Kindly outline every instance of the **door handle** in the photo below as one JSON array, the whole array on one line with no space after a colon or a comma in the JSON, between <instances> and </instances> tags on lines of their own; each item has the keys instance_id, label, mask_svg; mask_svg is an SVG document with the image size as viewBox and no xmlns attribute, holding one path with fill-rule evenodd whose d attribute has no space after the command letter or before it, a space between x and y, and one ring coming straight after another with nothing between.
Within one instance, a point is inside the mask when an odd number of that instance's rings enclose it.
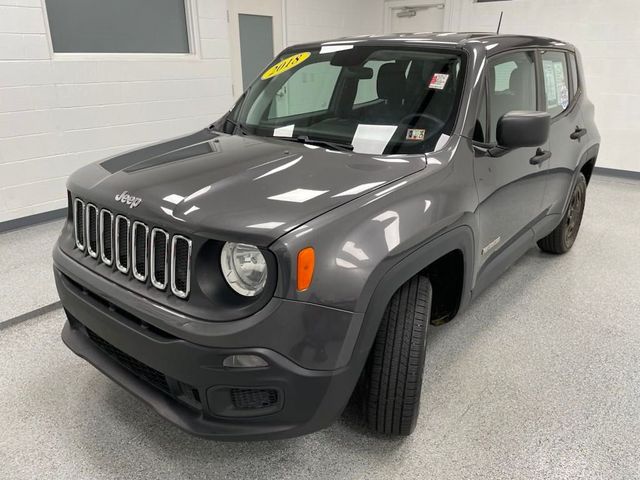
<instances>
[{"instance_id":1,"label":"door handle","mask_svg":"<svg viewBox=\"0 0 640 480\"><path fill-rule=\"evenodd\" d=\"M587 133L587 129L583 128L576 127L576 130L572 133L570 134L570 138L573 140L577 140L586 135Z\"/></svg>"},{"instance_id":2,"label":"door handle","mask_svg":"<svg viewBox=\"0 0 640 480\"><path fill-rule=\"evenodd\" d=\"M545 161L551 158L552 154L550 151L546 151L541 148L538 148L538 149L535 156L530 159L530 164L533 165L539 165L543 163Z\"/></svg>"}]
</instances>

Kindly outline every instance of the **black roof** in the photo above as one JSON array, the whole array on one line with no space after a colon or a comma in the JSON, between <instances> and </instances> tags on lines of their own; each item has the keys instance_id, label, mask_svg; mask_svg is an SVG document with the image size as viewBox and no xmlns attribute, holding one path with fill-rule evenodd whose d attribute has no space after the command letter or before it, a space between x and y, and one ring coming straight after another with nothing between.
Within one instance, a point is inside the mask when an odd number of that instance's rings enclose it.
<instances>
[{"instance_id":1,"label":"black roof","mask_svg":"<svg viewBox=\"0 0 640 480\"><path fill-rule=\"evenodd\" d=\"M505 50L528 47L549 48L559 48L574 50L573 45L560 40L544 37L526 35L498 34L490 32L422 32L420 33L401 33L385 35L368 35L345 37L324 41L306 43L293 46L297 48L317 46L329 43L346 43L353 42L362 45L398 44L413 45L422 43L437 46L466 47L474 44L483 45L491 55Z\"/></svg>"}]
</instances>

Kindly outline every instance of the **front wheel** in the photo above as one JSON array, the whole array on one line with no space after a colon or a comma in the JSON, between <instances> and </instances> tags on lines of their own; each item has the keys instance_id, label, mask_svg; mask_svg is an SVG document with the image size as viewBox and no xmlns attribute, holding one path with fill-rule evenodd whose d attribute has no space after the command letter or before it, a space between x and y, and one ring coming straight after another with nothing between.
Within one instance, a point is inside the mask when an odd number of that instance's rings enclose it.
<instances>
[{"instance_id":1,"label":"front wheel","mask_svg":"<svg viewBox=\"0 0 640 480\"><path fill-rule=\"evenodd\" d=\"M586 180L583 174L579 172L577 181L571 196L569 206L560 224L547 236L537 242L540 249L548 253L561 254L565 253L571 249L577 237L581 223L585 206L586 192Z\"/></svg>"},{"instance_id":2,"label":"front wheel","mask_svg":"<svg viewBox=\"0 0 640 480\"><path fill-rule=\"evenodd\" d=\"M363 375L364 398L366 419L369 427L380 433L392 435L409 435L415 428L418 418L426 345L426 330L429 323L432 298L432 287L428 278L418 275L406 283L394 294L386 309Z\"/></svg>"}]
</instances>

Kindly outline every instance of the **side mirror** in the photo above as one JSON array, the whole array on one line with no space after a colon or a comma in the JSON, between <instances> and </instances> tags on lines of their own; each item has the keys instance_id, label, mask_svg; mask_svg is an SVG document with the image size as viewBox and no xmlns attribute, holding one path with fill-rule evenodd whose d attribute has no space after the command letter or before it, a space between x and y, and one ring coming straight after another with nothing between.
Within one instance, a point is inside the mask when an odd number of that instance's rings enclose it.
<instances>
[{"instance_id":1,"label":"side mirror","mask_svg":"<svg viewBox=\"0 0 640 480\"><path fill-rule=\"evenodd\" d=\"M548 112L525 111L511 111L502 116L498 121L496 135L498 146L508 149L513 149L525 147L536 147L544 145L548 140L550 128L550 116Z\"/></svg>"}]
</instances>

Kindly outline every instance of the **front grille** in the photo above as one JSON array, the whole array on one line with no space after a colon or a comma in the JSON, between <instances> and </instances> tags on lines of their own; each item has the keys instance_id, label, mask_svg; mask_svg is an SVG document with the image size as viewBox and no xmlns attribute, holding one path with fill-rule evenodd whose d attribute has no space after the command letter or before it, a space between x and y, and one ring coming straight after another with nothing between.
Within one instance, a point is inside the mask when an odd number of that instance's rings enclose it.
<instances>
[{"instance_id":1,"label":"front grille","mask_svg":"<svg viewBox=\"0 0 640 480\"><path fill-rule=\"evenodd\" d=\"M141 362L122 351L105 340L92 331L87 328L86 330L89 338L98 348L108 355L118 363L139 378L149 383L166 393L172 394L168 384L166 376L160 372Z\"/></svg>"},{"instance_id":2,"label":"front grille","mask_svg":"<svg viewBox=\"0 0 640 480\"><path fill-rule=\"evenodd\" d=\"M98 229L98 210L96 206L92 204L87 204L86 209L86 216L85 220L86 224L86 244L87 252L91 257L96 258L98 257L98 236L99 238Z\"/></svg>"},{"instance_id":3,"label":"front grille","mask_svg":"<svg viewBox=\"0 0 640 480\"><path fill-rule=\"evenodd\" d=\"M146 281L148 272L148 260L147 249L148 233L149 229L146 225L137 221L133 223L132 234L132 262L133 274L135 278L141 281Z\"/></svg>"},{"instance_id":4,"label":"front grille","mask_svg":"<svg viewBox=\"0 0 640 480\"><path fill-rule=\"evenodd\" d=\"M237 409L246 410L266 408L270 407L278 403L278 391L274 389L239 388L231 388L231 397L233 405Z\"/></svg>"},{"instance_id":5,"label":"front grille","mask_svg":"<svg viewBox=\"0 0 640 480\"><path fill-rule=\"evenodd\" d=\"M113 216L110 211L103 209L100 213L100 253L102 262L109 266L113 265L113 238L112 234L113 226Z\"/></svg>"},{"instance_id":6,"label":"front grille","mask_svg":"<svg viewBox=\"0 0 640 480\"><path fill-rule=\"evenodd\" d=\"M190 240L180 235L175 235L172 240L171 257L172 282L171 287L174 294L179 297L184 298L188 295L190 288L189 268L192 245Z\"/></svg>"},{"instance_id":7,"label":"front grille","mask_svg":"<svg viewBox=\"0 0 640 480\"><path fill-rule=\"evenodd\" d=\"M75 241L76 245L79 250L84 251L85 249L85 231L84 226L85 224L84 219L85 209L85 205L83 201L77 198L74 202L73 219L74 217L74 229Z\"/></svg>"},{"instance_id":8,"label":"front grille","mask_svg":"<svg viewBox=\"0 0 640 480\"><path fill-rule=\"evenodd\" d=\"M132 221L124 215L115 215L107 209L100 209L92 204L87 204L77 197L73 203L73 212L75 243L78 249L94 258L98 258L107 266L115 265L116 269L124 274L130 274L139 281L145 283L149 280L154 287L160 290L166 290L169 284L172 294L185 300L190 294L192 242L189 238L178 234L172 236L161 228L151 227L140 221Z\"/></svg>"},{"instance_id":9,"label":"front grille","mask_svg":"<svg viewBox=\"0 0 640 480\"><path fill-rule=\"evenodd\" d=\"M168 256L168 251L169 235L164 230L157 228L153 228L151 236L151 283L157 288L163 290L167 287L167 274L168 266L167 262Z\"/></svg>"},{"instance_id":10,"label":"front grille","mask_svg":"<svg viewBox=\"0 0 640 480\"><path fill-rule=\"evenodd\" d=\"M121 215L117 215L115 222L115 245L116 267L123 273L128 273L129 269L130 241L129 233L130 227L130 221L125 217Z\"/></svg>"}]
</instances>

